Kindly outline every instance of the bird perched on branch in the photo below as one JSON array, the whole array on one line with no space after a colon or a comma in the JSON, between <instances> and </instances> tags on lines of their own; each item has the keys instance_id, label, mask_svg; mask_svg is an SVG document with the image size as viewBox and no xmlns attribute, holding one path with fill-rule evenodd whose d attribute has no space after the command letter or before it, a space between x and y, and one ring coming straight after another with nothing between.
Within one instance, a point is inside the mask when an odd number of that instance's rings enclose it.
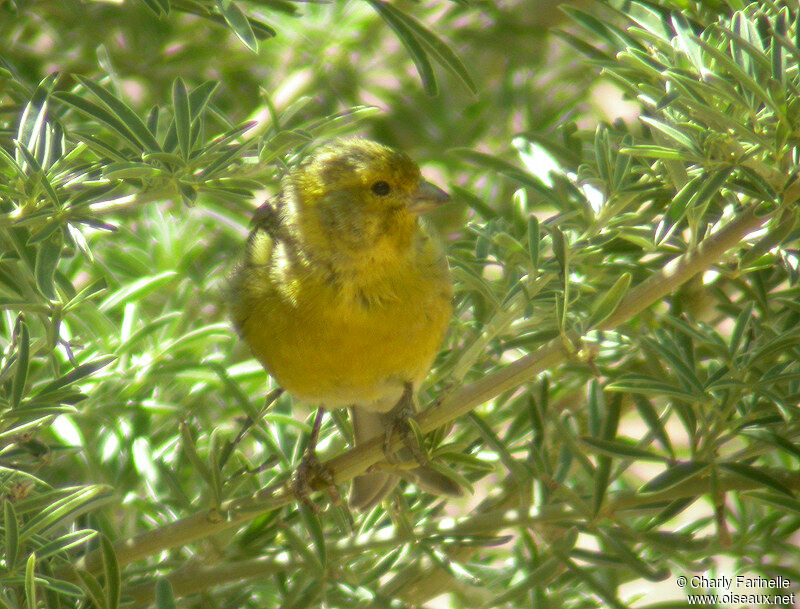
<instances>
[{"instance_id":1,"label":"bird perched on branch","mask_svg":"<svg viewBox=\"0 0 800 609\"><path fill-rule=\"evenodd\" d=\"M384 436L413 406L414 391L427 374L438 351L451 316L452 287L445 255L419 222L418 215L449 200L446 193L422 178L418 166L406 155L367 139L336 139L320 148L283 177L279 194L256 211L243 262L232 278L233 320L239 333L277 383L298 399L325 409L350 407L356 444ZM397 474L384 470L367 473L354 479L349 504L361 510L376 504L397 484ZM458 495L462 491L454 481L430 467L422 464L399 472L433 493ZM317 418L309 445L312 450L321 417Z\"/></svg>"}]
</instances>

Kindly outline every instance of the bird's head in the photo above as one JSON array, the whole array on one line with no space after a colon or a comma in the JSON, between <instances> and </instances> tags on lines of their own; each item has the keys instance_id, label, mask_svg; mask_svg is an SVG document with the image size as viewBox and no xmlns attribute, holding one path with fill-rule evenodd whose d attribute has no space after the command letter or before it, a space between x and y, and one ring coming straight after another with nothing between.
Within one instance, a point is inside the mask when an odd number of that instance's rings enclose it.
<instances>
[{"instance_id":1,"label":"bird's head","mask_svg":"<svg viewBox=\"0 0 800 609\"><path fill-rule=\"evenodd\" d=\"M423 179L418 166L406 155L383 145L361 138L336 139L318 149L289 173L284 186L292 193L287 202L296 208L288 210L300 229L307 247L320 248L330 253L348 256L392 255L412 246L417 216L450 199L445 192Z\"/></svg>"}]
</instances>

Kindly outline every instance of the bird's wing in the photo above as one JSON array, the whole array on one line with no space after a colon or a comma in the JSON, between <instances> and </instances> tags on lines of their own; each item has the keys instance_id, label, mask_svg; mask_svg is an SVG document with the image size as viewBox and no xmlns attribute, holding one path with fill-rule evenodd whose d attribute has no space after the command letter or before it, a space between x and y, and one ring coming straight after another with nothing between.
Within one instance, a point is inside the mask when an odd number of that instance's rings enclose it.
<instances>
[{"instance_id":1,"label":"bird's wing","mask_svg":"<svg viewBox=\"0 0 800 609\"><path fill-rule=\"evenodd\" d=\"M251 222L252 232L259 230L264 230L277 238L280 231L281 221L279 212L280 202L280 195L275 201L267 200L254 212Z\"/></svg>"},{"instance_id":2,"label":"bird's wing","mask_svg":"<svg viewBox=\"0 0 800 609\"><path fill-rule=\"evenodd\" d=\"M282 221L280 211L281 194L273 200L267 200L255 211L251 223L251 231L247 241L245 254L242 260L235 268L230 278L229 285L232 305L232 319L237 330L241 334L244 325L253 310L253 298L261 297L265 291L271 291L271 283L269 272L275 247L278 242L284 242L288 248L291 241Z\"/></svg>"}]
</instances>

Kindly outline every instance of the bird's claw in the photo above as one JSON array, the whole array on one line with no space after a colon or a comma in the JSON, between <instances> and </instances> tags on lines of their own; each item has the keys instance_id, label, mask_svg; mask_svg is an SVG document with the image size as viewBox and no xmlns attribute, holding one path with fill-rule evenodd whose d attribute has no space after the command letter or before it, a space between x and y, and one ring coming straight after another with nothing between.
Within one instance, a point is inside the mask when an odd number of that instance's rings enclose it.
<instances>
[{"instance_id":1,"label":"bird's claw","mask_svg":"<svg viewBox=\"0 0 800 609\"><path fill-rule=\"evenodd\" d=\"M324 490L328 496L331 505L337 506L342 504L342 500L334 481L331 471L319 461L314 451L306 453L296 469L290 483L290 488L295 497L315 513L320 513L320 508L309 498L315 490Z\"/></svg>"},{"instance_id":2,"label":"bird's claw","mask_svg":"<svg viewBox=\"0 0 800 609\"><path fill-rule=\"evenodd\" d=\"M406 468L410 469L425 464L430 460L420 444L420 435L414 428L410 419L415 413L413 405L413 388L411 383L406 383L403 394L395 407L391 410L392 420L387 427L383 449L386 460L396 468L402 469ZM395 435L399 435L405 447L416 462L412 464L409 459L403 459L400 455L391 451L391 445Z\"/></svg>"},{"instance_id":3,"label":"bird's claw","mask_svg":"<svg viewBox=\"0 0 800 609\"><path fill-rule=\"evenodd\" d=\"M290 482L290 488L295 497L315 513L320 511L317 505L310 499L310 495L316 490L325 490L332 505L337 506L342 504L341 498L335 485L333 476L330 470L320 462L316 454L316 446L324 413L324 409L318 408L307 443L304 456L300 462Z\"/></svg>"}]
</instances>

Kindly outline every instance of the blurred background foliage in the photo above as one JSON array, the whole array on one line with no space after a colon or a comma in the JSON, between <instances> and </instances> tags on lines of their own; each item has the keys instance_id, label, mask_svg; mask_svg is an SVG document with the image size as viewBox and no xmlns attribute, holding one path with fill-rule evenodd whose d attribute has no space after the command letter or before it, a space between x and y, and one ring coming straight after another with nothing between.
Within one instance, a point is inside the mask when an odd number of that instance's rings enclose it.
<instances>
[{"instance_id":1,"label":"blurred background foliage","mask_svg":"<svg viewBox=\"0 0 800 609\"><path fill-rule=\"evenodd\" d=\"M679 574L783 576L798 586L800 365L796 179L799 122L800 13L792 2L653 0L593 2L457 2L154 0L104 2L0 0L0 485L3 501L0 607L340 607L646 607L683 606L687 592L673 583ZM456 202L432 218L446 241L457 286L456 317L420 400L425 405L458 385L484 378L554 338L570 346L572 358L530 383L502 393L426 440L437 464L471 488L467 498L445 503L406 486L388 504L365 515L293 505L261 514L243 527L208 535L167 528L182 518L213 510L288 476L302 454L309 410L286 395L270 405L271 382L235 336L226 317L225 282L240 252L253 207L273 192L282 171L321 139L355 132L406 150L434 182L448 185ZM764 224L667 298L613 328L597 330L629 289L752 208ZM336 412L323 427L321 453L332 456L348 448L347 418ZM164 532L148 550L131 557L120 542L144 532ZM89 549L103 556L98 568L71 569Z\"/></svg>"}]
</instances>

